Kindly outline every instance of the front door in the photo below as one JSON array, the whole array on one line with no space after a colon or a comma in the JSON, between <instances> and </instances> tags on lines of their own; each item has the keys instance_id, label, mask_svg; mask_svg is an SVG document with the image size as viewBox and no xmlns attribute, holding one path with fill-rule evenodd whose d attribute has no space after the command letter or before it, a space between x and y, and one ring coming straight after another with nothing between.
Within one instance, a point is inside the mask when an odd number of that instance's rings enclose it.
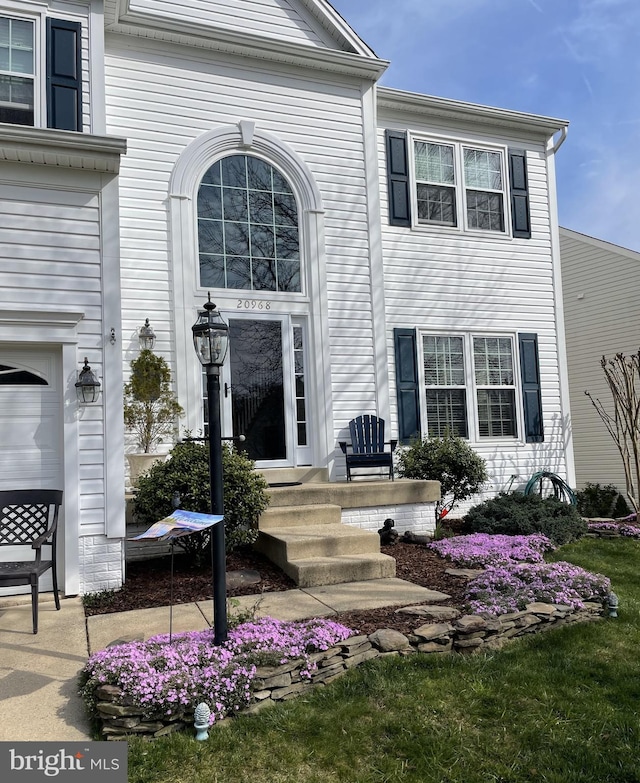
<instances>
[{"instance_id":1,"label":"front door","mask_svg":"<svg viewBox=\"0 0 640 783\"><path fill-rule=\"evenodd\" d=\"M229 319L229 355L225 364L223 384L224 435L235 439L244 435L243 443L236 441L260 467L282 467L306 463L308 446L307 438L302 436L301 426L306 427L306 409L302 340L302 325L293 325L289 317L284 315L268 317L238 317Z\"/></svg>"}]
</instances>

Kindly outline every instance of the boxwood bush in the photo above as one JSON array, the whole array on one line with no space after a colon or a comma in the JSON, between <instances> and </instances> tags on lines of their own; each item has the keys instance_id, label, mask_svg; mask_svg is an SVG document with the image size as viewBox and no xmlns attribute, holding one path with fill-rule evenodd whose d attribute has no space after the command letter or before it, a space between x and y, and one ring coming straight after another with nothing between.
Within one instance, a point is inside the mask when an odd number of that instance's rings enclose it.
<instances>
[{"instance_id":1,"label":"boxwood bush","mask_svg":"<svg viewBox=\"0 0 640 783\"><path fill-rule=\"evenodd\" d=\"M582 536L587 532L587 524L574 506L552 497L543 498L538 494L525 495L517 492L501 494L471 508L464 519L466 528L471 532L479 532L492 534L525 535L536 533L544 534L557 545L565 544Z\"/></svg>"},{"instance_id":2,"label":"boxwood bush","mask_svg":"<svg viewBox=\"0 0 640 783\"><path fill-rule=\"evenodd\" d=\"M137 522L149 525L171 514L174 509L174 499L179 495L181 509L210 514L209 452L206 444L190 441L175 444L167 461L155 464L148 473L139 479L134 501L134 517ZM267 483L263 475L254 470L255 462L226 443L223 447L223 471L226 548L228 552L241 545L253 543L258 536L257 523L260 514L268 505ZM189 553L198 558L207 549L210 537L208 531L179 538L175 542Z\"/></svg>"},{"instance_id":3,"label":"boxwood bush","mask_svg":"<svg viewBox=\"0 0 640 783\"><path fill-rule=\"evenodd\" d=\"M585 517L598 518L617 518L624 517L630 514L631 510L623 496L614 485L610 484L602 486L598 483L586 483L584 488L577 492L577 503L578 511Z\"/></svg>"}]
</instances>

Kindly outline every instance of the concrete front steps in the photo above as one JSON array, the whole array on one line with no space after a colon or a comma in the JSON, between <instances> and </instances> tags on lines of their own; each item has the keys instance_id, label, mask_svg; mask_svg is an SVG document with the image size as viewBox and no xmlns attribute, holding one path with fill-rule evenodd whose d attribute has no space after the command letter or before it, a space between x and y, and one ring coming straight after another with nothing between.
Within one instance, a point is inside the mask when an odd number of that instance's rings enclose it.
<instances>
[{"instance_id":1,"label":"concrete front steps","mask_svg":"<svg viewBox=\"0 0 640 783\"><path fill-rule=\"evenodd\" d=\"M302 588L395 577L395 559L380 553L379 535L372 531L341 523L343 509L393 505L398 503L427 502L435 500L440 495L438 482L373 481L328 483L326 470L315 468L262 471L270 485L270 506L261 516L259 522L259 538L254 547L277 565Z\"/></svg>"},{"instance_id":2,"label":"concrete front steps","mask_svg":"<svg viewBox=\"0 0 640 783\"><path fill-rule=\"evenodd\" d=\"M271 509L261 516L259 537L255 546L286 573L300 587L311 587L395 576L395 560L379 552L379 537L377 532L366 531L340 523L341 507L332 505L312 505L292 506L285 509Z\"/></svg>"}]
</instances>

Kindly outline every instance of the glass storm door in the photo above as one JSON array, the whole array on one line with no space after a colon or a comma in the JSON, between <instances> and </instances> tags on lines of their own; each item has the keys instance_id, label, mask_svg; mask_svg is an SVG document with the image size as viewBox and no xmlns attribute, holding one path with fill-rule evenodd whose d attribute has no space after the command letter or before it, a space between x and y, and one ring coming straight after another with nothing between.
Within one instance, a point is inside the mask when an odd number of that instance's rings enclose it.
<instances>
[{"instance_id":1,"label":"glass storm door","mask_svg":"<svg viewBox=\"0 0 640 783\"><path fill-rule=\"evenodd\" d=\"M287 460L286 392L283 356L283 324L281 320L243 319L230 319L229 357L227 363L229 370L229 379L224 388L226 408L230 416L234 438L243 435L245 439L241 446L251 458L261 463L281 463Z\"/></svg>"}]
</instances>

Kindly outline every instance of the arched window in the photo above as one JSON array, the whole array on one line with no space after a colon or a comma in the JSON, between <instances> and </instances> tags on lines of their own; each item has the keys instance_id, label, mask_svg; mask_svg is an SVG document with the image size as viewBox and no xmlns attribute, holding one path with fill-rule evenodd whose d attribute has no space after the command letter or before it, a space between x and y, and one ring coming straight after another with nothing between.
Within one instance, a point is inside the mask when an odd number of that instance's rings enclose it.
<instances>
[{"instance_id":1,"label":"arched window","mask_svg":"<svg viewBox=\"0 0 640 783\"><path fill-rule=\"evenodd\" d=\"M301 292L299 225L296 198L289 183L278 170L260 158L237 154L222 158L208 169L201 181L198 192L198 227L200 282L202 287L261 291Z\"/></svg>"},{"instance_id":2,"label":"arched window","mask_svg":"<svg viewBox=\"0 0 640 783\"><path fill-rule=\"evenodd\" d=\"M30 371L17 368L7 365L0 364L0 385L48 385L47 381L43 378Z\"/></svg>"}]
</instances>

